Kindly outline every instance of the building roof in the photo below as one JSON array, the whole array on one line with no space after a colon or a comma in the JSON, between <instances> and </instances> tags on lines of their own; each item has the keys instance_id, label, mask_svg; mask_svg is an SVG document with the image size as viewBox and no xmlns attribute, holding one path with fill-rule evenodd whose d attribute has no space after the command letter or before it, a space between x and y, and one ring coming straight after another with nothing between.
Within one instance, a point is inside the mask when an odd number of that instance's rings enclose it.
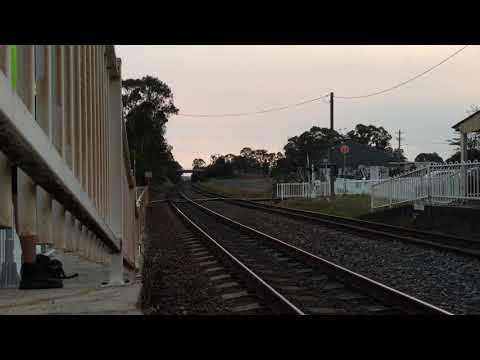
<instances>
[{"instance_id":1,"label":"building roof","mask_svg":"<svg viewBox=\"0 0 480 360\"><path fill-rule=\"evenodd\" d=\"M470 115L469 116L453 126L451 127L454 129L461 132L466 133L471 132L480 131L480 110Z\"/></svg>"},{"instance_id":2,"label":"building roof","mask_svg":"<svg viewBox=\"0 0 480 360\"><path fill-rule=\"evenodd\" d=\"M352 141L346 141L346 144L349 146L350 150L346 157L346 161L347 167L351 167L355 168L360 165L369 166L388 166L389 162L395 161L394 154L380 150L367 145L356 143ZM332 162L339 166L343 166L343 155L339 150L340 144L335 146L332 152Z\"/></svg>"}]
</instances>

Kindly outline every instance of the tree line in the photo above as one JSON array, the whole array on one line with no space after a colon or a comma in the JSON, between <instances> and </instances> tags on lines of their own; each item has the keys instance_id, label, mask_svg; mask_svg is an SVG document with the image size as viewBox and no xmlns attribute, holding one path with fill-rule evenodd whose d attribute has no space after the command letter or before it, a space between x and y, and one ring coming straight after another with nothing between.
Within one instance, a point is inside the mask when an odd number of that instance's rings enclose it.
<instances>
[{"instance_id":1,"label":"tree line","mask_svg":"<svg viewBox=\"0 0 480 360\"><path fill-rule=\"evenodd\" d=\"M382 127L377 127L370 125L357 124L354 129L345 134L341 134L337 131L315 126L299 135L289 138L283 149L284 153L279 152L274 153L264 149L255 150L248 147L243 148L238 155L232 154L223 155L215 154L210 157L210 162L208 166L203 159L195 159L192 164L193 168L203 168L204 172L200 174L194 174L192 181L210 177L231 177L243 173L257 173L265 176L270 175L275 178L295 177L298 168L305 167L307 156L311 163L321 164L328 155L328 149L338 145L348 140L377 150L390 156L392 160L396 158L402 161L406 159L401 151L397 151L390 146L391 135Z\"/></svg>"},{"instance_id":2,"label":"tree line","mask_svg":"<svg viewBox=\"0 0 480 360\"><path fill-rule=\"evenodd\" d=\"M128 145L130 152L130 162L138 185L145 185L145 172L151 171L155 182L162 183L168 179L173 182L178 181L182 167L174 158L171 145L169 145L165 137L165 129L169 116L178 113L178 108L174 105L172 92L167 84L152 76L146 76L140 79L129 79L122 81L122 92L123 116L126 126Z\"/></svg>"},{"instance_id":3,"label":"tree line","mask_svg":"<svg viewBox=\"0 0 480 360\"><path fill-rule=\"evenodd\" d=\"M225 177L231 177L244 173L254 173L273 176L273 178L285 180L293 180L298 177L298 170L306 167L307 157L310 164L321 166L327 161L329 149L334 149L331 161L339 167L342 160L338 150L340 144L345 143L352 145L361 145L355 153L356 162L363 164L378 162L400 162L407 161L402 149L396 149L391 146L392 135L382 127L371 125L357 124L353 129L344 134L331 129L314 126L299 135L291 137L283 148L284 152L274 153L264 149L255 150L248 147L243 148L238 155L232 154L223 155L219 154L211 155L209 164L199 158L193 161L193 168L201 168L205 170L200 174L194 174L191 181L195 181L210 177L220 178ZM467 143L469 160L480 160L480 136L476 134L471 134ZM435 153L420 153L415 158L414 162L444 162L441 156ZM456 151L446 162L460 161L459 139L450 139L450 144L457 147Z\"/></svg>"}]
</instances>

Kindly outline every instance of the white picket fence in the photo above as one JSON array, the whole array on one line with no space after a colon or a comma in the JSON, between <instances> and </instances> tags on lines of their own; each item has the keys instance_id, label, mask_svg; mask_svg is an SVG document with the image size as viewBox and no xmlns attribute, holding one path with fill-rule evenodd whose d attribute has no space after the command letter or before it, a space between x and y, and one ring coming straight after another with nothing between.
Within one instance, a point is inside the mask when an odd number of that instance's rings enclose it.
<instances>
[{"instance_id":1,"label":"white picket fence","mask_svg":"<svg viewBox=\"0 0 480 360\"><path fill-rule=\"evenodd\" d=\"M277 184L276 193L276 198L284 199L291 198L313 198L329 196L330 194L330 182L328 181L320 182L322 181L316 181L313 183L306 182L302 183L281 183ZM356 180L337 178L334 184L335 193L340 194L370 194L372 185L376 184L381 180Z\"/></svg>"},{"instance_id":2,"label":"white picket fence","mask_svg":"<svg viewBox=\"0 0 480 360\"><path fill-rule=\"evenodd\" d=\"M374 209L416 202L435 204L445 204L461 200L480 200L480 162L471 162L444 164L432 164L424 167L378 183L372 186L371 193L371 208Z\"/></svg>"}]
</instances>

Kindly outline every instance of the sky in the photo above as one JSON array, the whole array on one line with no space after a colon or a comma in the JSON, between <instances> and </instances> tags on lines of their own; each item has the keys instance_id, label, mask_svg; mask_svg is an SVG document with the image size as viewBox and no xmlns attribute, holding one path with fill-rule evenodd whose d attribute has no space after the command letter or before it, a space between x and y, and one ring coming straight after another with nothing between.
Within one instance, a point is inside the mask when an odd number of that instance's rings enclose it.
<instances>
[{"instance_id":1,"label":"sky","mask_svg":"<svg viewBox=\"0 0 480 360\"><path fill-rule=\"evenodd\" d=\"M462 46L429 46L384 45L320 46L268 45L248 46L194 45L148 45L136 46L116 45L116 55L122 59L122 78L140 78L146 75L155 76L170 86L174 95L174 102L182 114L216 114L250 112L299 102L321 96L333 91L336 96L353 96L366 94L391 87L420 73L443 60ZM456 135L450 127L466 117L470 105L480 105L479 91L480 77L478 66L480 47L472 45L436 69L408 84L386 94L363 99L335 99L335 129L343 134L359 123L382 126L393 135L392 145L399 146L396 137L401 129L402 137L401 145L410 161L420 152L437 152L445 159L455 151L446 141ZM242 148L266 149L272 152L282 151L289 137L298 135L314 126L329 127L329 103L322 100L282 111L238 117L194 118L177 115L168 120L166 138L172 146L175 159L185 168L191 168L193 159L202 157L208 164L211 154L239 153Z\"/></svg>"}]
</instances>

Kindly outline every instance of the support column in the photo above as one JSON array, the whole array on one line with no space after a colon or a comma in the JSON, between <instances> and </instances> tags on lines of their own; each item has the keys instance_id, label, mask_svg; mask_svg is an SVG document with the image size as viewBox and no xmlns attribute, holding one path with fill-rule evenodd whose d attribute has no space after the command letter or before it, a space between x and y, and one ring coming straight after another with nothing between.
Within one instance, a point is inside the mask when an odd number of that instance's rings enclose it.
<instances>
[{"instance_id":1,"label":"support column","mask_svg":"<svg viewBox=\"0 0 480 360\"><path fill-rule=\"evenodd\" d=\"M80 244L79 253L82 257L87 258L88 240L88 230L86 226L82 224L82 228Z\"/></svg>"},{"instance_id":2,"label":"support column","mask_svg":"<svg viewBox=\"0 0 480 360\"><path fill-rule=\"evenodd\" d=\"M95 237L94 233L90 231L89 232L88 238L87 253L87 259L91 261L93 260L94 245Z\"/></svg>"},{"instance_id":3,"label":"support column","mask_svg":"<svg viewBox=\"0 0 480 360\"><path fill-rule=\"evenodd\" d=\"M65 211L65 217L64 215L65 223L65 231L64 246L64 250L67 251L72 251L72 243L75 236L74 220L72 215L69 211Z\"/></svg>"},{"instance_id":4,"label":"support column","mask_svg":"<svg viewBox=\"0 0 480 360\"><path fill-rule=\"evenodd\" d=\"M98 101L97 92L97 83L98 79L96 75L97 66L96 55L96 46L92 44L91 49L91 76L92 82L91 87L92 95L92 136L91 140L92 158L92 167L94 176L92 178L92 199L95 206L98 211L99 206L98 199L98 181L99 177L98 168L98 135L97 128L98 124L97 111L97 105Z\"/></svg>"},{"instance_id":5,"label":"support column","mask_svg":"<svg viewBox=\"0 0 480 360\"><path fill-rule=\"evenodd\" d=\"M109 151L110 181L108 185L110 192L110 203L111 209L109 212L109 218L108 222L113 232L117 238L122 238L123 230L123 209L122 204L124 194L122 184L124 176L123 171L124 164L123 159L122 125L121 80L118 78L110 78L109 86L108 101L109 107L108 112L109 134Z\"/></svg>"},{"instance_id":6,"label":"support column","mask_svg":"<svg viewBox=\"0 0 480 360\"><path fill-rule=\"evenodd\" d=\"M82 229L83 227L81 223L78 219L74 219L74 227L75 235L73 245L73 250L77 255L77 256L81 255L81 245L83 238L83 234Z\"/></svg>"},{"instance_id":7,"label":"support column","mask_svg":"<svg viewBox=\"0 0 480 360\"><path fill-rule=\"evenodd\" d=\"M17 213L18 217L15 225L17 234L23 239L22 246L22 254L23 260L29 261L33 261L35 253L35 245L38 240L36 201L37 195L36 186L27 174L18 167L17 172ZM17 47L17 93L31 114L36 114L35 99L35 80L37 75L35 72L35 63L36 59L33 45L21 45Z\"/></svg>"},{"instance_id":8,"label":"support column","mask_svg":"<svg viewBox=\"0 0 480 360\"><path fill-rule=\"evenodd\" d=\"M53 199L52 204L53 225L52 236L54 245L56 249L62 250L66 249L66 234L69 228L68 224L70 220L67 221L66 215L66 211L61 204L54 200Z\"/></svg>"},{"instance_id":9,"label":"support column","mask_svg":"<svg viewBox=\"0 0 480 360\"><path fill-rule=\"evenodd\" d=\"M52 46L52 93L53 97L52 106L52 135L51 140L60 155L64 160L66 159L65 152L65 145L64 106L64 65L63 46L59 45Z\"/></svg>"},{"instance_id":10,"label":"support column","mask_svg":"<svg viewBox=\"0 0 480 360\"><path fill-rule=\"evenodd\" d=\"M75 168L75 158L74 154L75 148L74 108L74 72L73 49L72 45L66 45L64 48L64 76L64 80L63 84L65 96L64 97L64 128L65 130L64 135L65 159L73 174L76 175Z\"/></svg>"},{"instance_id":11,"label":"support column","mask_svg":"<svg viewBox=\"0 0 480 360\"><path fill-rule=\"evenodd\" d=\"M93 133L94 125L93 100L94 100L93 89L93 45L89 45L87 53L88 54L87 61L87 80L88 78L87 87L88 91L87 96L88 119L87 120L88 125L87 140L88 166L89 169L88 186L89 191L88 192L91 200L95 205L95 196L94 181L95 177L94 170L94 156L93 152L94 144L94 131Z\"/></svg>"},{"instance_id":12,"label":"support column","mask_svg":"<svg viewBox=\"0 0 480 360\"><path fill-rule=\"evenodd\" d=\"M12 190L12 180L11 165L7 157L0 151L0 227L13 227L13 213Z\"/></svg>"},{"instance_id":13,"label":"support column","mask_svg":"<svg viewBox=\"0 0 480 360\"><path fill-rule=\"evenodd\" d=\"M18 227L17 232L20 237L32 237L34 238L33 242L36 243L38 239L37 226L37 220L36 201L37 195L36 186L30 178L20 169L18 169L17 187L18 191L17 201L18 205Z\"/></svg>"},{"instance_id":14,"label":"support column","mask_svg":"<svg viewBox=\"0 0 480 360\"><path fill-rule=\"evenodd\" d=\"M121 251L120 253L110 254L110 278L109 285L112 286L117 286L122 285L124 284L124 280L123 278L124 274L123 261L123 255Z\"/></svg>"},{"instance_id":15,"label":"support column","mask_svg":"<svg viewBox=\"0 0 480 360\"><path fill-rule=\"evenodd\" d=\"M89 49L88 45L81 46L82 52L82 100L82 118L81 122L82 128L82 145L81 149L83 155L82 168L83 179L82 183L85 191L90 196L90 166L89 149L89 141L88 139L90 135L89 128L89 100L88 102L89 94L88 88L89 80L87 70L89 67Z\"/></svg>"},{"instance_id":16,"label":"support column","mask_svg":"<svg viewBox=\"0 0 480 360\"><path fill-rule=\"evenodd\" d=\"M53 222L52 203L52 199L50 195L41 187L37 185L37 220L38 242L40 244L54 244L53 235Z\"/></svg>"}]
</instances>

